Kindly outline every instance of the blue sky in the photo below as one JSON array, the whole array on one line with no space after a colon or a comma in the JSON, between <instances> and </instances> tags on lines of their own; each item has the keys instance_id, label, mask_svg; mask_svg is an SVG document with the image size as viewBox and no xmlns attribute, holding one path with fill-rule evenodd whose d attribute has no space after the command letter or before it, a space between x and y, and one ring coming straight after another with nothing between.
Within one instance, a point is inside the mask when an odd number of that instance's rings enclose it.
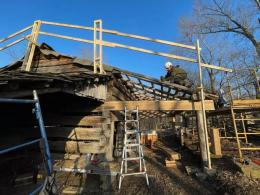
<instances>
[{"instance_id":1,"label":"blue sky","mask_svg":"<svg viewBox=\"0 0 260 195\"><path fill-rule=\"evenodd\" d=\"M177 41L179 36L178 27L178 20L183 16L191 13L193 0L112 0L36 0L29 0L25 1L17 0L10 1L2 0L1 5L0 20L1 26L0 35L0 39L33 23L34 20L42 20L81 25L92 26L95 19L103 19L103 28L129 33L173 41ZM103 62L128 70L156 77L164 74L163 64L168 60L163 57L155 56L122 49L104 48ZM53 38L41 36L39 42L46 42L59 52L85 58L92 57L93 50L91 45L79 43ZM106 40L143 48L164 52L168 52L173 49L168 46L154 44L136 40L108 35L104 35L104 40ZM0 66L6 65L23 54L23 51L26 47L26 43L22 43L17 46L5 52L0 52ZM84 38L88 39L92 39L92 32L80 31L61 28L51 28L43 27L44 31L52 32Z\"/></svg>"}]
</instances>

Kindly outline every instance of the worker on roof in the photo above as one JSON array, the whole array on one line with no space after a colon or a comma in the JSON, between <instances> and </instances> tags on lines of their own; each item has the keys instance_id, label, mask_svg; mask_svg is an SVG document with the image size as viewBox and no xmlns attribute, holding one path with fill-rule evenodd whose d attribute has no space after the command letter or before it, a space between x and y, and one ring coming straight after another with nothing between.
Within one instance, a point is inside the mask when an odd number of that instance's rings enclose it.
<instances>
[{"instance_id":1,"label":"worker on roof","mask_svg":"<svg viewBox=\"0 0 260 195\"><path fill-rule=\"evenodd\" d=\"M167 70L167 74L163 77L161 77L161 81L168 81L172 83L174 83L185 86L191 86L190 82L187 77L187 72L181 68L177 65L178 66L172 66L174 65L170 62L166 62L165 65L165 69Z\"/></svg>"},{"instance_id":2,"label":"worker on roof","mask_svg":"<svg viewBox=\"0 0 260 195\"><path fill-rule=\"evenodd\" d=\"M225 96L225 93L223 89L221 88L218 93L219 97L217 103L218 108L221 108L226 107L228 102Z\"/></svg>"}]
</instances>

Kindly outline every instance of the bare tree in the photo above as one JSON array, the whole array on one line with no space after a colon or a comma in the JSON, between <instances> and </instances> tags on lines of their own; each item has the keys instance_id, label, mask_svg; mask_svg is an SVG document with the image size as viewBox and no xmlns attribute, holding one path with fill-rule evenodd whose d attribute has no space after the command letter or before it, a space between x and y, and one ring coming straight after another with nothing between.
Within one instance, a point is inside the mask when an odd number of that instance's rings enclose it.
<instances>
[{"instance_id":1,"label":"bare tree","mask_svg":"<svg viewBox=\"0 0 260 195\"><path fill-rule=\"evenodd\" d=\"M181 32L181 40L194 45L197 38L201 40L202 49L201 58L204 63L213 64L219 66L227 67L235 69L259 68L260 46L257 37L259 33L259 27L260 4L259 0L240 1L222 0L213 0L207 1L201 0L197 0L193 12L191 16L186 16L181 19L180 22L179 28ZM244 94L248 96L252 96L253 92L252 84L249 87L248 83L252 83L252 77L250 71L238 71L229 76L233 77L231 85L237 89L238 85L241 89L240 94ZM224 73L211 69L206 69L205 71L209 77L205 79L207 85L212 93L227 84L226 80L227 78ZM241 79L234 79L238 76Z\"/></svg>"},{"instance_id":2,"label":"bare tree","mask_svg":"<svg viewBox=\"0 0 260 195\"><path fill-rule=\"evenodd\" d=\"M260 1L259 0L255 0L256 5L259 10L260 10Z\"/></svg>"},{"instance_id":3,"label":"bare tree","mask_svg":"<svg viewBox=\"0 0 260 195\"><path fill-rule=\"evenodd\" d=\"M224 0L215 0L205 1L201 0L203 1L198 1L194 10L194 19L193 28L197 30L201 34L224 33L234 33L240 37L245 39L252 43L256 51L258 56L260 57L260 43L257 37L257 33L259 33L259 16L260 4L259 0L240 1Z\"/></svg>"},{"instance_id":4,"label":"bare tree","mask_svg":"<svg viewBox=\"0 0 260 195\"><path fill-rule=\"evenodd\" d=\"M24 43L25 44L21 44L18 46L12 47L5 50L3 52L9 59L9 61L13 62L21 59L23 56L26 49L26 44Z\"/></svg>"},{"instance_id":5,"label":"bare tree","mask_svg":"<svg viewBox=\"0 0 260 195\"><path fill-rule=\"evenodd\" d=\"M181 32L181 37L182 41L186 42L186 43L194 45L196 41L197 38L199 38L201 42L202 49L201 54L201 59L203 63L209 64L213 64L217 66L227 67L229 64L227 61L227 54L230 53L230 48L226 46L226 44L222 39L222 37L216 36L213 38L206 34L199 34L201 30L195 29L193 28L193 24L191 20L189 18L185 17L181 19L180 23L179 28ZM207 76L204 80L206 79L205 86L207 85L207 89L213 93L217 91L217 81L216 76L220 71L212 69L206 68L205 67L205 72ZM189 70L189 74L193 73ZM220 76L217 80L221 80Z\"/></svg>"}]
</instances>

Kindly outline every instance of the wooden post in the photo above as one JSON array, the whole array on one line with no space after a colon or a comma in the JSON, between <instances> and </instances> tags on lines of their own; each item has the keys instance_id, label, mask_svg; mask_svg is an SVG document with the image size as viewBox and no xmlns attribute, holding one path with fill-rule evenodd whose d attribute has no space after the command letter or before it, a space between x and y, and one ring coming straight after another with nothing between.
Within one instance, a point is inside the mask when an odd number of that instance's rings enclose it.
<instances>
[{"instance_id":1,"label":"wooden post","mask_svg":"<svg viewBox=\"0 0 260 195\"><path fill-rule=\"evenodd\" d=\"M223 126L224 132L224 136L227 137L226 126L225 122L223 120Z\"/></svg>"},{"instance_id":2,"label":"wooden post","mask_svg":"<svg viewBox=\"0 0 260 195\"><path fill-rule=\"evenodd\" d=\"M33 27L32 32L30 36L30 40L28 44L27 51L27 52L24 58L23 62L23 66L25 69L25 71L30 71L33 58L35 49L36 48L36 44L38 39L39 31L40 31L41 21L39 20L37 21L35 21Z\"/></svg>"},{"instance_id":3,"label":"wooden post","mask_svg":"<svg viewBox=\"0 0 260 195\"><path fill-rule=\"evenodd\" d=\"M205 106L204 95L203 83L202 76L202 68L200 52L201 50L199 42L199 40L197 40L197 58L198 58L197 62L198 62L199 75L200 87L199 85L200 92L201 108L202 106L201 112L202 110L202 123L205 135L205 144L207 155L207 165L208 169L211 169L211 162L209 146L208 139L207 123L206 120Z\"/></svg>"},{"instance_id":4,"label":"wooden post","mask_svg":"<svg viewBox=\"0 0 260 195\"><path fill-rule=\"evenodd\" d=\"M102 26L102 20L99 20L99 62L100 74L103 74L104 73L103 64L103 42L102 44L103 40L102 33L103 33Z\"/></svg>"},{"instance_id":5,"label":"wooden post","mask_svg":"<svg viewBox=\"0 0 260 195\"><path fill-rule=\"evenodd\" d=\"M191 118L192 122L191 120L192 130L192 135L194 138L195 134L195 129L196 127L195 126L196 122L195 124L196 120L195 122L193 115Z\"/></svg>"},{"instance_id":6,"label":"wooden post","mask_svg":"<svg viewBox=\"0 0 260 195\"><path fill-rule=\"evenodd\" d=\"M106 149L106 159L109 161L113 161L113 157L114 141L114 137L115 125L115 121L112 120L112 113L108 111L103 111L103 116L107 118L107 120L110 120L110 124L109 125L107 124L103 124L103 128L110 133L108 134L109 138L108 136L108 142L106 146L107 146ZM110 127L109 129L105 129L109 127Z\"/></svg>"},{"instance_id":7,"label":"wooden post","mask_svg":"<svg viewBox=\"0 0 260 195\"><path fill-rule=\"evenodd\" d=\"M115 122L113 121L111 121L111 125L110 134L108 146L106 153L106 159L109 161L113 161L113 157L114 143L114 138L115 126Z\"/></svg>"},{"instance_id":8,"label":"wooden post","mask_svg":"<svg viewBox=\"0 0 260 195\"><path fill-rule=\"evenodd\" d=\"M212 128L211 131L211 137L210 135L211 141L211 149L213 153L217 156L222 156L221 145L220 141L220 137L219 132L220 134L219 128Z\"/></svg>"},{"instance_id":9,"label":"wooden post","mask_svg":"<svg viewBox=\"0 0 260 195\"><path fill-rule=\"evenodd\" d=\"M244 117L242 113L240 114L242 121L241 119L243 131L246 143L248 144L247 133L246 131ZM246 119L246 114L245 117Z\"/></svg>"},{"instance_id":10,"label":"wooden post","mask_svg":"<svg viewBox=\"0 0 260 195\"><path fill-rule=\"evenodd\" d=\"M103 34L102 25L102 20L95 20L94 23L94 41L93 39L94 53L93 51L94 57L93 61L94 63L94 73L97 73L97 67L99 67L100 74L103 74L104 72L102 59L103 53L102 47L103 45L103 41L102 32ZM97 44L99 48L98 52L97 50Z\"/></svg>"},{"instance_id":11,"label":"wooden post","mask_svg":"<svg viewBox=\"0 0 260 195\"><path fill-rule=\"evenodd\" d=\"M184 137L184 128L180 128L180 138L181 146L184 146L185 142Z\"/></svg>"},{"instance_id":12,"label":"wooden post","mask_svg":"<svg viewBox=\"0 0 260 195\"><path fill-rule=\"evenodd\" d=\"M94 33L93 44L93 56L94 54L93 58L94 74L98 73L97 72L97 58L96 60L97 56L97 45L96 47L97 43L97 25L95 21L94 22L94 28L93 35Z\"/></svg>"},{"instance_id":13,"label":"wooden post","mask_svg":"<svg viewBox=\"0 0 260 195\"><path fill-rule=\"evenodd\" d=\"M205 131L203 121L203 114L202 112L204 111L198 110L200 111L196 111L197 117L197 124L199 139L200 144L200 148L202 163L203 167L207 167L208 161L207 149L205 139L206 141L205 136Z\"/></svg>"}]
</instances>

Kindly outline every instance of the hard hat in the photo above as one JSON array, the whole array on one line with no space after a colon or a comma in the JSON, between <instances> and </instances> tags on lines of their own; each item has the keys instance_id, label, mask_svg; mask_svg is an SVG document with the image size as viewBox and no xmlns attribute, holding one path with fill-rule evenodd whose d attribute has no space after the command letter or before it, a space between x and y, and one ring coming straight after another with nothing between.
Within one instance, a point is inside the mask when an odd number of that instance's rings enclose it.
<instances>
[{"instance_id":1,"label":"hard hat","mask_svg":"<svg viewBox=\"0 0 260 195\"><path fill-rule=\"evenodd\" d=\"M173 66L174 65L170 62L166 62L165 65L166 70L167 69Z\"/></svg>"}]
</instances>

